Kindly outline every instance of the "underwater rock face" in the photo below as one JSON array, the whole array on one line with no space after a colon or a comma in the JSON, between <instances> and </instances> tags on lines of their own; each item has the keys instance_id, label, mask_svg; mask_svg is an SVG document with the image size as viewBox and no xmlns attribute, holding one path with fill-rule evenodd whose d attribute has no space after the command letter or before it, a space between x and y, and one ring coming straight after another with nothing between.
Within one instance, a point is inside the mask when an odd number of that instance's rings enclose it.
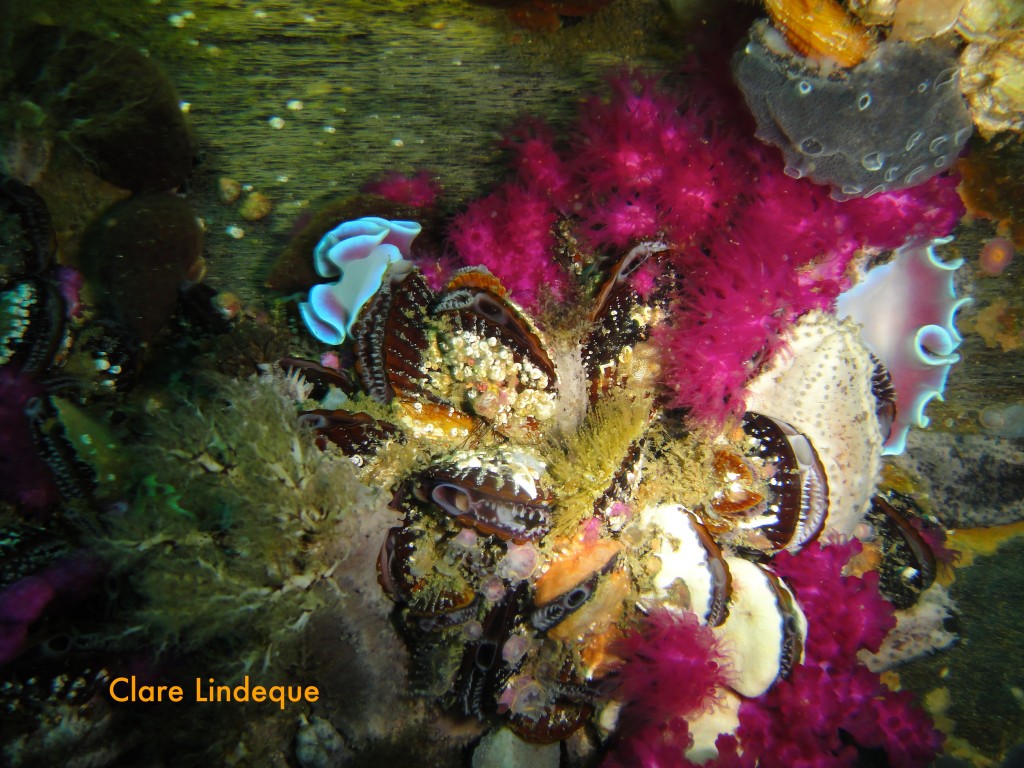
<instances>
[{"instance_id":1,"label":"underwater rock face","mask_svg":"<svg viewBox=\"0 0 1024 768\"><path fill-rule=\"evenodd\" d=\"M1002 525L1024 519L1024 463L1020 451L1020 441L984 435L960 435L930 431L911 431L907 441L908 452L898 460L901 466L922 478L935 513L944 525L956 528Z\"/></svg>"},{"instance_id":2,"label":"underwater rock face","mask_svg":"<svg viewBox=\"0 0 1024 768\"><path fill-rule=\"evenodd\" d=\"M122 188L138 192L176 189L190 176L194 150L192 136L180 107L180 100L172 82L154 62L134 48L82 32L40 25L21 34L11 56L13 74L2 100L18 105L19 121L15 131L20 135L52 136L66 141L84 156L102 178Z\"/></svg>"},{"instance_id":3,"label":"underwater rock face","mask_svg":"<svg viewBox=\"0 0 1024 768\"><path fill-rule=\"evenodd\" d=\"M178 288L189 276L201 253L202 234L191 206L183 199L169 194L155 193L135 197L113 206L90 229L83 244L82 271L106 291L103 301L121 326L140 341L151 341L161 330L174 312L178 299Z\"/></svg>"},{"instance_id":4,"label":"underwater rock face","mask_svg":"<svg viewBox=\"0 0 1024 768\"><path fill-rule=\"evenodd\" d=\"M959 89L959 68L951 50L930 42L915 44L888 41L879 44L876 52L861 64L848 70L816 69L788 48L780 36L764 23L754 25L749 43L733 57L733 75L758 123L758 137L782 149L788 175L832 186L832 196L840 200L915 186L951 167L971 133L971 120Z\"/></svg>"}]
</instances>

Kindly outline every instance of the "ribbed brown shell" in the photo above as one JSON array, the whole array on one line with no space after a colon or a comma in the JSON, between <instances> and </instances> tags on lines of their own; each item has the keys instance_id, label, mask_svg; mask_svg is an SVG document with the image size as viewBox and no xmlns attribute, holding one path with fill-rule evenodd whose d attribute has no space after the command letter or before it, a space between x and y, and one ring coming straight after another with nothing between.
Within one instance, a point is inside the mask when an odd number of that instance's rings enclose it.
<instances>
[{"instance_id":1,"label":"ribbed brown shell","mask_svg":"<svg viewBox=\"0 0 1024 768\"><path fill-rule=\"evenodd\" d=\"M765 0L765 7L773 24L784 36L791 47L805 57L818 61L830 59L847 69L861 63L870 55L875 43L872 33L835 0Z\"/></svg>"}]
</instances>

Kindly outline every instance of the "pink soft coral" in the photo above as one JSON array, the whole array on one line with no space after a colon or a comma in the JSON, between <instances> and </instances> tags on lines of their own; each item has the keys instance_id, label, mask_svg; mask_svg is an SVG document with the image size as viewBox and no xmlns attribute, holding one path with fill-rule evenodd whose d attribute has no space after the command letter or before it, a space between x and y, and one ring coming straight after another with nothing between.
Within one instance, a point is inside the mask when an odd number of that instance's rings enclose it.
<instances>
[{"instance_id":1,"label":"pink soft coral","mask_svg":"<svg viewBox=\"0 0 1024 768\"><path fill-rule=\"evenodd\" d=\"M876 573L862 577L846 576L841 571L852 555L861 550L857 540L825 547L815 542L796 555L780 553L772 567L791 586L809 622L803 663L795 667L788 678L778 682L762 697L744 702L740 710L740 725L736 735L744 765L766 768L805 766L809 768L838 768L858 765L858 750L883 750L890 765L912 768L929 764L941 746L942 738L925 713L915 707L910 693L894 693L856 659L860 649L876 650L895 622L891 606L878 594Z\"/></svg>"},{"instance_id":2,"label":"pink soft coral","mask_svg":"<svg viewBox=\"0 0 1024 768\"><path fill-rule=\"evenodd\" d=\"M797 765L812 768L851 768L859 764L859 752L867 750L883 750L889 765L911 768L928 765L941 746L943 736L933 728L928 717L913 705L910 694L892 692L880 683L878 676L861 665L841 673L812 665L795 667L788 680L779 682L761 698L744 702L740 710L740 725L736 735L743 765L762 768L792 768Z\"/></svg>"},{"instance_id":3,"label":"pink soft coral","mask_svg":"<svg viewBox=\"0 0 1024 768\"><path fill-rule=\"evenodd\" d=\"M855 539L845 543L825 546L813 542L796 555L786 552L779 554L773 562L773 568L794 591L809 623L809 630L805 648L805 663L847 669L858 665L856 654L862 648L875 652L895 623L893 608L878 592L878 573L870 572L861 577L843 575L842 570L851 557L862 549L860 542Z\"/></svg>"},{"instance_id":4,"label":"pink soft coral","mask_svg":"<svg viewBox=\"0 0 1024 768\"><path fill-rule=\"evenodd\" d=\"M678 614L665 610L657 610L648 615L640 628L615 645L614 653L623 660L616 673L617 688L614 696L623 704L618 721L618 731L623 737L607 764L613 766L642 765L647 768L678 765L680 757L690 744L686 719L711 710L716 706L730 674L725 657L713 632L692 613Z\"/></svg>"},{"instance_id":5,"label":"pink soft coral","mask_svg":"<svg viewBox=\"0 0 1024 768\"><path fill-rule=\"evenodd\" d=\"M527 120L512 131L505 139L504 146L513 153L512 165L518 176L518 183L532 196L549 199L556 207L564 208L573 190L574 180L571 169L557 152L555 134L551 128L540 120Z\"/></svg>"},{"instance_id":6,"label":"pink soft coral","mask_svg":"<svg viewBox=\"0 0 1024 768\"><path fill-rule=\"evenodd\" d=\"M797 554L781 553L771 566L791 586L806 615L809 627L804 660L760 697L741 703L737 733L717 738L718 757L705 765L715 768L852 768L870 751L884 752L887 764L904 768L922 768L935 757L943 738L910 694L891 691L856 658L860 648L876 649L894 623L892 608L878 593L876 575L844 576L843 567L861 549L858 541L825 546L813 542ZM624 703L619 725L620 741L605 765L650 768L687 768L693 764L684 757L690 741L685 718L702 712L716 700L712 685L724 685L728 675L710 629L698 625L695 617L667 619L655 614L639 634L630 636L619 651L624 661L618 694Z\"/></svg>"},{"instance_id":7,"label":"pink soft coral","mask_svg":"<svg viewBox=\"0 0 1024 768\"><path fill-rule=\"evenodd\" d=\"M466 264L484 264L511 289L513 297L529 308L536 308L542 290L561 298L570 278L553 260L555 239L552 228L561 216L576 220L579 234L593 249L620 252L639 240L658 238L673 244L670 268L680 276L681 288L671 307L670 321L655 335L663 350L663 378L671 405L689 409L691 421L716 426L743 410L744 384L780 348L783 331L799 316L813 308L830 309L839 293L850 287L848 264L860 248L893 249L909 237L930 239L948 234L964 211L951 176L938 177L917 188L840 203L831 198L826 188L786 176L779 153L755 140L727 89L707 87L699 77L692 78L688 94L677 93L652 77L630 71L612 79L610 96L586 100L567 144L559 149L551 130L536 120L525 124L508 138L517 177L468 207L451 228L452 243Z\"/></svg>"},{"instance_id":8,"label":"pink soft coral","mask_svg":"<svg viewBox=\"0 0 1024 768\"><path fill-rule=\"evenodd\" d=\"M675 717L689 717L711 709L715 705L719 691L729 678L729 669L714 633L691 612L680 614L659 608L647 616L639 630L628 635L616 645L614 652L623 662L616 674L616 698L624 703L619 720L626 727L660 723Z\"/></svg>"},{"instance_id":9,"label":"pink soft coral","mask_svg":"<svg viewBox=\"0 0 1024 768\"><path fill-rule=\"evenodd\" d=\"M429 171L422 170L410 176L397 172L389 172L379 179L364 185L363 191L381 196L392 202L419 208L432 206L437 202L442 190L440 185Z\"/></svg>"},{"instance_id":10,"label":"pink soft coral","mask_svg":"<svg viewBox=\"0 0 1024 768\"><path fill-rule=\"evenodd\" d=\"M561 298L569 281L568 273L551 258L556 246L552 229L558 217L556 207L545 197L517 184L505 184L490 195L471 203L466 211L456 218L449 233L453 244L464 262L471 265L483 265L499 278L515 299L528 309L536 309L544 291L557 299Z\"/></svg>"},{"instance_id":11,"label":"pink soft coral","mask_svg":"<svg viewBox=\"0 0 1024 768\"><path fill-rule=\"evenodd\" d=\"M687 99L660 87L656 79L635 72L611 79L612 92L609 99L591 98L583 107L570 153L571 167L582 181L574 212L580 217L584 230L595 245L622 248L636 240L667 234L678 243L687 243L692 237L726 222L731 208L750 182L737 152L739 136L721 116L721 102Z\"/></svg>"}]
</instances>

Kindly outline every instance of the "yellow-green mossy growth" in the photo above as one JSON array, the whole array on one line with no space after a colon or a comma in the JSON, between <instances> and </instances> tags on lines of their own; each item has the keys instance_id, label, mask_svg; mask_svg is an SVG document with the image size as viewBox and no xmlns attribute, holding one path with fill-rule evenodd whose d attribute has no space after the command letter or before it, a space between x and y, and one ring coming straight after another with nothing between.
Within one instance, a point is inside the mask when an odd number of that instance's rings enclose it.
<instances>
[{"instance_id":1,"label":"yellow-green mossy growth","mask_svg":"<svg viewBox=\"0 0 1024 768\"><path fill-rule=\"evenodd\" d=\"M556 502L558 507L553 529L558 535L570 535L584 519L593 514L595 501L605 492L631 452L634 445L643 436L649 422L652 405L652 398L616 389L600 400L577 431L566 439L553 443L545 456L552 488L558 489Z\"/></svg>"},{"instance_id":2,"label":"yellow-green mossy growth","mask_svg":"<svg viewBox=\"0 0 1024 768\"><path fill-rule=\"evenodd\" d=\"M159 647L197 648L219 637L245 643L242 666L264 661L309 620L315 610L345 598L334 576L365 536L366 525L384 530L394 518L380 494L357 481L351 462L325 454L315 447L312 433L297 426L294 406L264 379L240 381L208 375L191 393L174 396L146 417L147 441L134 449L134 494L126 511L112 521L99 547L143 599L135 624L143 626Z\"/></svg>"}]
</instances>

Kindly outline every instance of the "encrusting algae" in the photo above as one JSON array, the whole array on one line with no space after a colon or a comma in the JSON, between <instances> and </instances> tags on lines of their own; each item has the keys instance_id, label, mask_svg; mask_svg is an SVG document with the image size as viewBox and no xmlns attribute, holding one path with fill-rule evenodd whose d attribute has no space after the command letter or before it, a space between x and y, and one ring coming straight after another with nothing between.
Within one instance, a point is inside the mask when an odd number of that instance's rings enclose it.
<instances>
[{"instance_id":1,"label":"encrusting algae","mask_svg":"<svg viewBox=\"0 0 1024 768\"><path fill-rule=\"evenodd\" d=\"M266 640L256 653L272 655L281 635L301 628L312 611L333 596L324 581L347 555L345 528L353 523L352 508L361 508L368 515L384 507L371 490L358 483L350 466L327 460L308 431L296 427L292 406L266 378L238 381L210 376L195 393L166 395L171 402L156 403L146 417L145 428L154 439L139 447L135 465L148 473L136 479L134 496L119 515L112 515L100 549L130 581L146 602L139 616L160 646L198 647L227 631L250 630ZM240 659L242 668L265 663L263 657ZM186 563L200 564L198 569L184 569Z\"/></svg>"}]
</instances>

